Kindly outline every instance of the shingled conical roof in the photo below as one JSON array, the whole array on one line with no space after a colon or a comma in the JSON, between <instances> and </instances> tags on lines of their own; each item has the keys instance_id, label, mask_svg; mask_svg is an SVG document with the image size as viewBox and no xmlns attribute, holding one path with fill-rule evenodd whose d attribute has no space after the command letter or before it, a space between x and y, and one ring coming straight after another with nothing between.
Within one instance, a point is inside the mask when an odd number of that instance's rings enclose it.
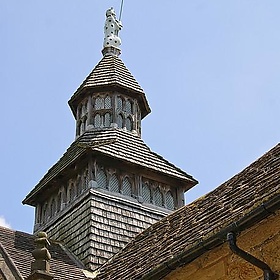
<instances>
[{"instance_id":1,"label":"shingled conical roof","mask_svg":"<svg viewBox=\"0 0 280 280\"><path fill-rule=\"evenodd\" d=\"M78 94L81 90L87 87L112 85L117 84L123 87L125 87L143 94L144 92L142 88L127 68L123 62L118 56L111 54L106 54L96 66L85 80L78 89L74 95Z\"/></svg>"},{"instance_id":2,"label":"shingled conical roof","mask_svg":"<svg viewBox=\"0 0 280 280\"><path fill-rule=\"evenodd\" d=\"M112 52L107 52L103 57L76 91L68 102L74 114L76 112L75 108L78 100L86 95L86 90L96 90L102 88L110 90L111 89L120 89L125 90L128 95L136 95L139 102L141 108L142 118L151 112L147 99L146 99L144 91L125 65L121 59L117 55Z\"/></svg>"}]
</instances>

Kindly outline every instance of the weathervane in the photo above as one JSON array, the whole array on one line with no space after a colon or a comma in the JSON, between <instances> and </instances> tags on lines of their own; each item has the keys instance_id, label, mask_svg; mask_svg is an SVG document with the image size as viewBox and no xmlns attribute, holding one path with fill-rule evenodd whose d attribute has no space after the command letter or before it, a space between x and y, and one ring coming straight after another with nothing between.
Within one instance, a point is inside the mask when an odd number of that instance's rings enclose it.
<instances>
[{"instance_id":1,"label":"weathervane","mask_svg":"<svg viewBox=\"0 0 280 280\"><path fill-rule=\"evenodd\" d=\"M120 11L119 18L119 22L121 19L122 12L123 8L123 4L124 0L122 0L121 3Z\"/></svg>"}]
</instances>

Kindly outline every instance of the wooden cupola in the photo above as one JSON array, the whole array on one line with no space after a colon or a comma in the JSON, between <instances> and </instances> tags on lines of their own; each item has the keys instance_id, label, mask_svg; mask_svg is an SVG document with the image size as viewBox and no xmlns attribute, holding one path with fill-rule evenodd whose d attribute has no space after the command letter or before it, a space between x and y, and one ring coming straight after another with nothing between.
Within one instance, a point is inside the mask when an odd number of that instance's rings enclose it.
<instances>
[{"instance_id":1,"label":"wooden cupola","mask_svg":"<svg viewBox=\"0 0 280 280\"><path fill-rule=\"evenodd\" d=\"M139 233L168 214L184 205L184 193L198 183L193 177L150 150L141 137L141 120L151 112L143 90L119 57L120 51L120 39L117 34L122 25L116 18L113 9L109 9L106 14L105 35L101 60L73 95L68 102L76 120L76 138L64 154L47 172L39 182L22 202L36 208L35 217L34 232L45 231L51 239L62 240L67 247L89 270L94 270L102 265Z\"/></svg>"},{"instance_id":2,"label":"wooden cupola","mask_svg":"<svg viewBox=\"0 0 280 280\"><path fill-rule=\"evenodd\" d=\"M144 91L119 57L121 52L120 48L121 40L118 35L118 33L122 26L121 22L117 20L113 8L107 10L106 15L106 19L104 29L104 40L102 53L103 57L100 61L70 99L68 103L76 120L76 137L78 137L88 130L96 130L113 127L124 129L135 133L141 136L141 120L151 112Z\"/></svg>"},{"instance_id":3,"label":"wooden cupola","mask_svg":"<svg viewBox=\"0 0 280 280\"><path fill-rule=\"evenodd\" d=\"M119 57L118 52L114 51L114 47L107 47L103 49L104 56L73 95L68 102L76 120L76 137L78 137L88 130L96 130L113 127L118 128L122 128L137 133L140 137L141 133L141 120L151 112L145 94L143 90Z\"/></svg>"}]
</instances>

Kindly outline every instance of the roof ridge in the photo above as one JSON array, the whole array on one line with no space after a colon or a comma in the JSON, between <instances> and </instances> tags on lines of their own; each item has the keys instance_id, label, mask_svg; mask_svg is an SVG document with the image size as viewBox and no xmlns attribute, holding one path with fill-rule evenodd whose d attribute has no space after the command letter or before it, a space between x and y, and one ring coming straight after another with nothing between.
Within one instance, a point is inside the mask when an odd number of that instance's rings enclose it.
<instances>
[{"instance_id":1,"label":"roof ridge","mask_svg":"<svg viewBox=\"0 0 280 280\"><path fill-rule=\"evenodd\" d=\"M26 203L26 199L32 195L33 195L42 188L42 186L38 189L37 190L36 186L43 183L43 185L45 185L44 181L47 180L47 181L51 180L54 176L54 175L49 178L48 178L51 173L52 172L60 166L59 164L64 165L64 167L68 166L71 161L76 158L79 154L84 152L87 149L84 147L79 145L79 144L78 140L80 137L74 141L66 150L63 154L54 165L51 166L43 176L39 182L36 185L27 195L22 202L24 204ZM71 160L63 163L61 163L61 160L68 155L70 151L75 151L75 147L77 149L74 156L72 156Z\"/></svg>"},{"instance_id":2,"label":"roof ridge","mask_svg":"<svg viewBox=\"0 0 280 280\"><path fill-rule=\"evenodd\" d=\"M31 263L35 260L32 257L32 252L35 248L34 243L35 236L28 233L13 230L0 227L0 252L3 253L4 258L7 260L7 264L14 273L15 279L20 280L26 279L30 274ZM73 279L80 280L89 279L84 274L84 266L80 264L63 244L63 243L56 240L49 239L50 241L50 246L48 246L51 256L50 262L51 270L54 276L54 279ZM20 275L17 278L16 274Z\"/></svg>"},{"instance_id":3,"label":"roof ridge","mask_svg":"<svg viewBox=\"0 0 280 280\"><path fill-rule=\"evenodd\" d=\"M31 237L35 236L31 233L26 232L10 228L2 226L0 226L0 232L2 231L6 231L12 233L17 233L15 232L30 236Z\"/></svg>"},{"instance_id":4,"label":"roof ridge","mask_svg":"<svg viewBox=\"0 0 280 280\"><path fill-rule=\"evenodd\" d=\"M74 94L73 95L73 96L77 94L84 86L86 83L86 82L90 77L93 73L96 68L101 64L102 60L102 58L92 69L91 71L86 77L80 85L76 90Z\"/></svg>"},{"instance_id":5,"label":"roof ridge","mask_svg":"<svg viewBox=\"0 0 280 280\"><path fill-rule=\"evenodd\" d=\"M178 167L174 164L170 162L170 161L166 159L161 155L160 155L155 152L151 150L151 154L152 153L160 159L164 161L168 164L172 166L173 166L173 168L180 172L182 172L186 174L189 178L195 180L198 184L198 181L191 176L192 175L186 173L185 171Z\"/></svg>"},{"instance_id":6,"label":"roof ridge","mask_svg":"<svg viewBox=\"0 0 280 280\"><path fill-rule=\"evenodd\" d=\"M6 263L7 265L11 270L11 271L13 275L15 271L17 275L20 279L24 280L24 278L19 270L15 264L13 260L10 256L6 250L3 246L0 240L0 251L4 256L4 258L9 259L7 260L10 262Z\"/></svg>"},{"instance_id":7,"label":"roof ridge","mask_svg":"<svg viewBox=\"0 0 280 280\"><path fill-rule=\"evenodd\" d=\"M117 67L116 62L118 58L118 56L114 56L113 59L113 70L116 77L115 76L116 82L120 82L119 75L118 70L117 72Z\"/></svg>"},{"instance_id":8,"label":"roof ridge","mask_svg":"<svg viewBox=\"0 0 280 280\"><path fill-rule=\"evenodd\" d=\"M65 246L63 242L57 241L59 242L56 242L66 254L77 266L79 268L83 270L86 270L85 266L83 264L69 249Z\"/></svg>"}]
</instances>

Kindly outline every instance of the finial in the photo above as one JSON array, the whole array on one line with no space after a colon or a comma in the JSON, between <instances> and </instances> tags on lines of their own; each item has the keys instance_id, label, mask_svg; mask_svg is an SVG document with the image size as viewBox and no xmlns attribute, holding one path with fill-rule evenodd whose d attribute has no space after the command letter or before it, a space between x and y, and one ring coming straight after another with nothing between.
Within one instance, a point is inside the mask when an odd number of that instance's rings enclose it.
<instances>
[{"instance_id":1,"label":"finial","mask_svg":"<svg viewBox=\"0 0 280 280\"><path fill-rule=\"evenodd\" d=\"M122 26L121 22L116 18L116 14L113 8L112 7L106 11L106 17L104 29L104 39L103 46L104 48L102 52L103 54L104 55L108 53L113 53L117 55L121 54L120 53L120 50L121 40L118 35L119 31L121 30Z\"/></svg>"},{"instance_id":2,"label":"finial","mask_svg":"<svg viewBox=\"0 0 280 280\"><path fill-rule=\"evenodd\" d=\"M53 276L50 272L50 266L49 262L51 258L51 256L47 248L50 244L47 238L47 234L44 232L38 232L34 241L35 243L35 248L32 252L32 254L35 259L35 260L31 265L31 274L25 279L28 280L53 280Z\"/></svg>"}]
</instances>

